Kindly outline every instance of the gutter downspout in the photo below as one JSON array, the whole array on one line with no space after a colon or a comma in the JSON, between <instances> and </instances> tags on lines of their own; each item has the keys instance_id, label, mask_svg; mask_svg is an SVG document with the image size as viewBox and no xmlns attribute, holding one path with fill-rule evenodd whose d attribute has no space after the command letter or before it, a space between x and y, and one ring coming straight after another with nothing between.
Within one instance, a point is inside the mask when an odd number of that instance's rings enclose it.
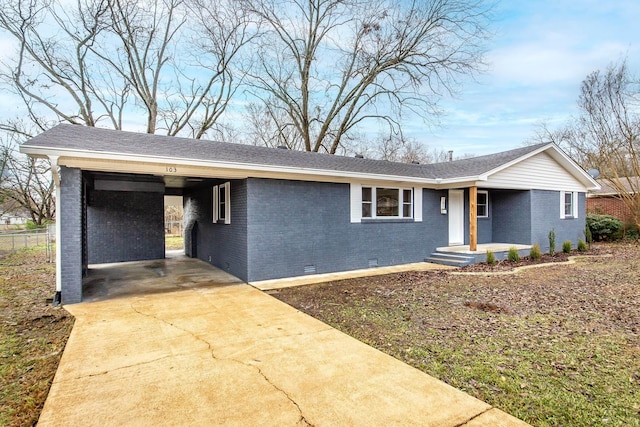
<instances>
[{"instance_id":1,"label":"gutter downspout","mask_svg":"<svg viewBox=\"0 0 640 427\"><path fill-rule=\"evenodd\" d=\"M62 255L61 246L61 220L60 216L61 212L60 207L61 203L60 176L58 168L58 156L49 156L49 160L52 174L55 186L55 197L56 217L55 228L56 250L56 291L53 300L53 306L60 306L62 303L61 293L62 289L62 278L61 259Z\"/></svg>"}]
</instances>

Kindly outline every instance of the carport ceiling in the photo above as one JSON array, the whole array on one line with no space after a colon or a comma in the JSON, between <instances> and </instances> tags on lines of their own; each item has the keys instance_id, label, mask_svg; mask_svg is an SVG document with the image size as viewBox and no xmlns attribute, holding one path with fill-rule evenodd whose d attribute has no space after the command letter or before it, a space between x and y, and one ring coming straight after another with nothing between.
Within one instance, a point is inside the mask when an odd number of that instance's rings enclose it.
<instances>
[{"instance_id":1,"label":"carport ceiling","mask_svg":"<svg viewBox=\"0 0 640 427\"><path fill-rule=\"evenodd\" d=\"M87 177L94 182L98 181L109 182L107 181L118 182L153 183L163 183L167 189L181 189L198 187L202 186L213 185L214 180L206 178L177 176L173 175L167 176L161 176L142 174L108 173L102 172L88 172Z\"/></svg>"}]
</instances>

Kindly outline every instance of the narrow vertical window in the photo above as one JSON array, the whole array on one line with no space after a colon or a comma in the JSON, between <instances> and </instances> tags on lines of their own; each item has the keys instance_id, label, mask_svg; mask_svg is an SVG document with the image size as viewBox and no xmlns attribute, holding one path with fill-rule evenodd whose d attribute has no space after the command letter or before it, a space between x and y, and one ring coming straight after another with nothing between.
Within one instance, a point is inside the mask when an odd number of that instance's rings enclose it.
<instances>
[{"instance_id":1,"label":"narrow vertical window","mask_svg":"<svg viewBox=\"0 0 640 427\"><path fill-rule=\"evenodd\" d=\"M230 181L223 184L213 187L213 223L219 223L230 224L230 212L231 214L230 205L231 202L230 197Z\"/></svg>"},{"instance_id":2,"label":"narrow vertical window","mask_svg":"<svg viewBox=\"0 0 640 427\"><path fill-rule=\"evenodd\" d=\"M413 216L412 207L412 190L410 189L404 189L403 192L403 197L402 201L403 211L402 216L406 218L409 218Z\"/></svg>"},{"instance_id":3,"label":"narrow vertical window","mask_svg":"<svg viewBox=\"0 0 640 427\"><path fill-rule=\"evenodd\" d=\"M578 218L578 192L565 192L561 191L560 194L560 215L561 219L568 218Z\"/></svg>"},{"instance_id":4,"label":"narrow vertical window","mask_svg":"<svg viewBox=\"0 0 640 427\"><path fill-rule=\"evenodd\" d=\"M226 218L226 202L227 204L226 197L226 185L223 185L219 186L218 200L219 212L219 220L223 221L224 222Z\"/></svg>"},{"instance_id":5,"label":"narrow vertical window","mask_svg":"<svg viewBox=\"0 0 640 427\"><path fill-rule=\"evenodd\" d=\"M564 213L565 217L572 217L573 215L573 193L569 192L564 193Z\"/></svg>"},{"instance_id":6,"label":"narrow vertical window","mask_svg":"<svg viewBox=\"0 0 640 427\"><path fill-rule=\"evenodd\" d=\"M362 187L362 218L372 218L372 188L368 187Z\"/></svg>"},{"instance_id":7,"label":"narrow vertical window","mask_svg":"<svg viewBox=\"0 0 640 427\"><path fill-rule=\"evenodd\" d=\"M478 191L477 196L477 217L481 218L485 218L489 216L489 211L488 207L489 203L488 196L488 191Z\"/></svg>"}]
</instances>

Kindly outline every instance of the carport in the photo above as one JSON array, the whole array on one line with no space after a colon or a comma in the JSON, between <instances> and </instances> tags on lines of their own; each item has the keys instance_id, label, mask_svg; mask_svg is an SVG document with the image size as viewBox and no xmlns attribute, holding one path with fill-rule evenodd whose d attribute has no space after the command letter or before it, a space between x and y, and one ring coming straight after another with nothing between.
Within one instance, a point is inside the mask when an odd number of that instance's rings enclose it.
<instances>
[{"instance_id":1,"label":"carport","mask_svg":"<svg viewBox=\"0 0 640 427\"><path fill-rule=\"evenodd\" d=\"M226 163L216 165L196 160L198 156L183 147L183 157L176 156L172 139L166 137L157 143L147 135L69 125L61 125L23 145L20 150L31 156L48 158L56 188L56 237L58 248L56 252L56 292L54 303L72 304L83 301L83 282L93 265L149 260L161 260L165 258L164 230L164 195L183 196L185 206L185 255L197 258L198 236L198 230L206 226L203 222L211 223L213 195L212 189L234 179L245 179L248 172L229 167ZM229 265L229 259L217 255L228 250L219 240L213 244L210 235L200 259L219 266ZM241 278L242 270L231 267L226 271ZM200 144L199 150L208 149L210 142L192 141ZM234 236L225 236L227 241L232 241ZM243 258L237 254L233 254L234 259Z\"/></svg>"},{"instance_id":2,"label":"carport","mask_svg":"<svg viewBox=\"0 0 640 427\"><path fill-rule=\"evenodd\" d=\"M121 267L123 275L131 271L131 265L122 265L118 268L118 263L129 263L139 261L156 260L157 271L161 273L163 269L167 269L164 232L164 195L184 196L185 192L200 188L211 188L216 181L210 178L190 177L171 175L154 175L142 173L128 173L82 170L80 175L81 183L81 216L82 284L79 300L75 294L71 295L66 286L62 290L62 299L65 303L85 301L92 296L95 291L96 278L104 275L108 270L107 278L119 277L115 270ZM100 293L105 294L117 293L118 289L110 290L104 288L110 286L117 287L116 280L102 280ZM64 221L71 216L66 214L74 207L66 204L64 194L60 206ZM68 181L75 179L75 170L63 168L63 174L70 177ZM75 235L63 231L61 238L62 245L68 242L68 238ZM65 182L61 187L62 193L67 189L69 182ZM176 265L175 258L170 264L173 269ZM161 289L162 285L155 281L157 288ZM63 263L67 254L62 252ZM69 225L61 223L63 230ZM192 255L192 251L186 250L187 255ZM110 266L105 270L105 263ZM191 227L187 232L193 232Z\"/></svg>"}]
</instances>

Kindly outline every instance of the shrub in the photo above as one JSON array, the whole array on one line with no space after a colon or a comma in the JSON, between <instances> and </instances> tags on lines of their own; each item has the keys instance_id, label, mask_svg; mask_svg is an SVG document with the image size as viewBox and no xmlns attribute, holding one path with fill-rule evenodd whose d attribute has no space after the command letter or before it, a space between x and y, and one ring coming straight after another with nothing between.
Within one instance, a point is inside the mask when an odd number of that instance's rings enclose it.
<instances>
[{"instance_id":1,"label":"shrub","mask_svg":"<svg viewBox=\"0 0 640 427\"><path fill-rule=\"evenodd\" d=\"M530 250L530 255L531 259L536 260L541 258L541 252L540 247L538 243L537 243L533 245Z\"/></svg>"},{"instance_id":2,"label":"shrub","mask_svg":"<svg viewBox=\"0 0 640 427\"><path fill-rule=\"evenodd\" d=\"M640 231L637 226L633 220L629 220L624 224L623 233L623 238L633 240L638 240L640 235Z\"/></svg>"},{"instance_id":3,"label":"shrub","mask_svg":"<svg viewBox=\"0 0 640 427\"><path fill-rule=\"evenodd\" d=\"M585 227L585 231L584 231L586 242L588 246L588 247L590 250L593 242L593 239L591 231L588 225L586 226Z\"/></svg>"},{"instance_id":4,"label":"shrub","mask_svg":"<svg viewBox=\"0 0 640 427\"><path fill-rule=\"evenodd\" d=\"M569 240L567 240L563 242L563 244L562 249L564 253L570 253L572 249L572 242Z\"/></svg>"},{"instance_id":5,"label":"shrub","mask_svg":"<svg viewBox=\"0 0 640 427\"><path fill-rule=\"evenodd\" d=\"M588 214L586 220L587 227L588 227L594 240L599 241L610 241L615 239L616 235L620 233L623 227L623 223L616 217L609 215Z\"/></svg>"},{"instance_id":6,"label":"shrub","mask_svg":"<svg viewBox=\"0 0 640 427\"><path fill-rule=\"evenodd\" d=\"M578 242L577 248L579 252L583 252L587 251L587 244L581 239L579 239Z\"/></svg>"},{"instance_id":7,"label":"shrub","mask_svg":"<svg viewBox=\"0 0 640 427\"><path fill-rule=\"evenodd\" d=\"M493 266L496 262L495 256L493 252L494 251L488 250L486 252L486 263L489 265Z\"/></svg>"},{"instance_id":8,"label":"shrub","mask_svg":"<svg viewBox=\"0 0 640 427\"><path fill-rule=\"evenodd\" d=\"M508 255L508 260L511 262L518 262L520 261L520 257L517 248L513 247L512 246L509 250Z\"/></svg>"},{"instance_id":9,"label":"shrub","mask_svg":"<svg viewBox=\"0 0 640 427\"><path fill-rule=\"evenodd\" d=\"M555 253L555 249L556 239L555 230L551 229L548 235L549 243L549 254L553 256Z\"/></svg>"}]
</instances>

